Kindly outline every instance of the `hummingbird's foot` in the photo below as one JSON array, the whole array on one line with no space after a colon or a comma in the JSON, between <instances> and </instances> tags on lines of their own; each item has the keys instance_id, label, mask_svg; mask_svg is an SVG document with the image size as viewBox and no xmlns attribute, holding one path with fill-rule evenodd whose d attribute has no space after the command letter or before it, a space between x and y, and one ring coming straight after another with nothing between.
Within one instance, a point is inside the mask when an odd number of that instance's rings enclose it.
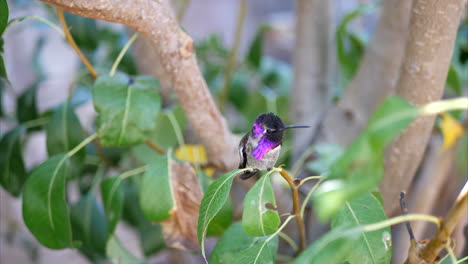
<instances>
[{"instance_id":1,"label":"hummingbird's foot","mask_svg":"<svg viewBox=\"0 0 468 264\"><path fill-rule=\"evenodd\" d=\"M239 177L241 180L245 180L252 177L253 176L257 175L258 174L260 170L258 169L254 169L246 171L239 175Z\"/></svg>"}]
</instances>

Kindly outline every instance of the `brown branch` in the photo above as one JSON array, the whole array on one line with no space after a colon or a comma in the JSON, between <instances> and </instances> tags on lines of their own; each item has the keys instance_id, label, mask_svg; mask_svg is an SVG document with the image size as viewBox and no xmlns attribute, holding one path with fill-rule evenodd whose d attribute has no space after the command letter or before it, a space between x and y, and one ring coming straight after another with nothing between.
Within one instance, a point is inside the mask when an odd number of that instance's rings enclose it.
<instances>
[{"instance_id":1,"label":"brown branch","mask_svg":"<svg viewBox=\"0 0 468 264\"><path fill-rule=\"evenodd\" d=\"M422 105L440 99L442 95L450 63L459 22L463 12L464 0L449 0L445 1L431 0L414 0L411 12L409 35L406 43L404 59L401 67L400 76L396 86L396 94L403 97L415 105ZM402 135L390 145L386 152L385 167L385 177L381 185L381 191L385 201L385 210L389 216L398 208L398 195L401 190L406 190L410 185L423 156L427 143L432 131L435 117L420 117L410 125Z\"/></svg>"},{"instance_id":2,"label":"brown branch","mask_svg":"<svg viewBox=\"0 0 468 264\"><path fill-rule=\"evenodd\" d=\"M93 67L90 63L82 53L81 51L74 40L70 32L65 19L62 11L60 8L56 8L57 13L62 26L64 31L66 40L68 41L70 45L74 50L82 62L88 70L92 76L95 80L98 76L97 72L95 71Z\"/></svg>"},{"instance_id":3,"label":"brown branch","mask_svg":"<svg viewBox=\"0 0 468 264\"><path fill-rule=\"evenodd\" d=\"M219 103L219 107L222 112L229 97L229 92L231 85L232 75L235 69L237 60L237 55L241 41L242 33L245 21L247 5L247 0L241 0L240 2L237 19L235 32L233 45L230 53L225 72L224 80L224 84L220 94Z\"/></svg>"},{"instance_id":4,"label":"brown branch","mask_svg":"<svg viewBox=\"0 0 468 264\"><path fill-rule=\"evenodd\" d=\"M400 195L400 206L402 213L402 215L407 215L408 213L408 209L405 202L405 192L401 192ZM411 226L411 224L409 221L405 223L407 224L406 225L407 231L409 235L411 241L415 241L416 240Z\"/></svg>"},{"instance_id":5,"label":"brown branch","mask_svg":"<svg viewBox=\"0 0 468 264\"><path fill-rule=\"evenodd\" d=\"M421 259L427 263L433 263L440 252L444 248L446 244L450 239L450 236L459 221L468 211L468 182L466 182L455 203L442 223L436 234L434 239L422 250L421 255Z\"/></svg>"},{"instance_id":6,"label":"brown branch","mask_svg":"<svg viewBox=\"0 0 468 264\"><path fill-rule=\"evenodd\" d=\"M298 188L298 185L291 177L283 168L279 168L279 171L281 175L288 183L291 189L292 193L292 197L294 214L296 215L296 221L297 223L300 236L300 243L299 252L303 251L305 249L306 243L305 228L301 212Z\"/></svg>"},{"instance_id":7,"label":"brown branch","mask_svg":"<svg viewBox=\"0 0 468 264\"><path fill-rule=\"evenodd\" d=\"M333 1L311 0L298 0L296 8L297 19L295 33L296 38L294 52L294 79L292 87L292 101L291 105L292 119L294 124L312 126L306 131L293 131L294 135L293 140L293 160L297 160L300 156L312 142L315 133L323 117L324 112L330 101L329 76L328 72L330 57L331 36L330 32L331 18L331 6Z\"/></svg>"},{"instance_id":8,"label":"brown branch","mask_svg":"<svg viewBox=\"0 0 468 264\"><path fill-rule=\"evenodd\" d=\"M180 28L171 11L158 1L146 0L136 0L132 1L120 0L97 0L93 1L83 0L43 0L43 2L56 6L68 12L95 19L99 19L127 25L140 32L153 41L154 47L163 64L163 71L169 78L181 104L193 128L206 148L210 162L223 170L230 170L235 168L238 164L239 159L237 151L238 138L231 133L225 120L221 115L216 106L198 67L193 49L193 40L184 32Z\"/></svg>"}]
</instances>

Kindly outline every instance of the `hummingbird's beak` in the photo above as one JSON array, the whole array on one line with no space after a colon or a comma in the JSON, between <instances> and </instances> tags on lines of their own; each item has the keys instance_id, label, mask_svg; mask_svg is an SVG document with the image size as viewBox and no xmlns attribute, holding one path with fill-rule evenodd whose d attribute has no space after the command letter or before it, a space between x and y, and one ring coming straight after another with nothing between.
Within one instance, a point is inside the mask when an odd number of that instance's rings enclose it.
<instances>
[{"instance_id":1,"label":"hummingbird's beak","mask_svg":"<svg viewBox=\"0 0 468 264\"><path fill-rule=\"evenodd\" d=\"M297 126L287 126L280 130L284 130L292 128L310 128L310 126L299 125Z\"/></svg>"}]
</instances>

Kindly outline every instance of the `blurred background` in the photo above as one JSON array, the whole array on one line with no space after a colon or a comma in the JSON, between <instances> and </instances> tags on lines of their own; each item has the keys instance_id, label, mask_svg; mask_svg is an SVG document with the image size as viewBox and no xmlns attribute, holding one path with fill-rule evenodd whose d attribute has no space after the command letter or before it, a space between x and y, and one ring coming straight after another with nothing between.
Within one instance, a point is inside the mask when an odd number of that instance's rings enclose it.
<instances>
[{"instance_id":1,"label":"blurred background","mask_svg":"<svg viewBox=\"0 0 468 264\"><path fill-rule=\"evenodd\" d=\"M359 72L360 63L367 56L366 51L376 29L388 30L388 34L370 47L389 64L399 65L407 27L402 27L398 20L408 20L410 4L388 4L387 11L397 15L389 24L379 24L383 1L359 0L343 0L321 1L319 10L312 11L312 22L308 28L296 29L297 10L295 1L265 0L244 1L192 0L174 1L179 16L183 14L182 27L194 39L197 59L208 85L232 131L241 134L249 130L252 122L260 112L275 112L288 124L312 124L314 132L307 135L288 134L279 164L293 165L312 142L318 143L307 157L304 173L320 173L355 135L367 120L366 114L390 91L384 87L396 84L397 68L375 66L381 75L374 73ZM4 34L4 59L10 84L2 87L1 104L3 115L0 119L0 136L17 125L13 117L19 113L29 120L45 116L69 96L84 130L92 132L96 115L91 99L92 80L71 47L57 31L45 23L33 18L29 18L11 25ZM431 187L431 201L423 204L410 204L410 210L444 216L468 175L468 140L466 132L458 139L452 155L441 157L438 152L444 144L439 121L431 136L429 145L412 187L415 192ZM69 249L56 251L41 247L24 225L21 212L21 202L0 188L0 263L89 263L88 259L77 251ZM99 72L108 70L133 32L124 26L66 14L66 18L77 44ZM445 98L468 95L468 23L465 15L460 27L444 94ZM129 223L119 222L117 233L130 252L136 256L150 255L149 263L170 263L175 254L183 253L156 246L152 252L142 252L139 234L132 229ZM295 77L294 62L295 51L300 48L294 43L298 31L313 34L314 48L302 56L313 55L309 62L298 66L308 72L315 88L292 94L291 87L304 81ZM138 38L119 66L119 70L131 74L156 74L146 39ZM10 19L33 16L46 19L59 25L54 9L38 1L9 0ZM26 170L33 168L47 159L45 131L31 131L25 140L23 151ZM396 229L394 240L394 252L405 251L401 256L395 255L394 263L400 263L406 255L407 234ZM354 115L357 125L349 125L334 114L333 106L337 103L343 107L343 116ZM170 106L176 99L174 94L161 83L164 106ZM466 241L467 215L455 234L457 241ZM415 229L419 239L430 237L433 233L423 225L416 225ZM382 90L366 94L354 92L357 86L376 86ZM184 120L186 143L198 143ZM467 126L467 113L456 113L454 119ZM184 261L201 264L201 257L187 255ZM310 232L310 237L315 238L324 232L325 227ZM75 85L71 96L69 92L71 84ZM246 17L240 20L242 9ZM461 244L457 252L464 250ZM350 94L342 100L346 92Z\"/></svg>"}]
</instances>

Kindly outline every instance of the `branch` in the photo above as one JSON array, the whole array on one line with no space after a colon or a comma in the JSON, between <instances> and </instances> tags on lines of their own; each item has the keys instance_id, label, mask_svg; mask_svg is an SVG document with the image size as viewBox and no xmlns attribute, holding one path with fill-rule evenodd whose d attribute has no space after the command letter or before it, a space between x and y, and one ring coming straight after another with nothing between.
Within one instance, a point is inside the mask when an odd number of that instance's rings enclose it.
<instances>
[{"instance_id":1,"label":"branch","mask_svg":"<svg viewBox=\"0 0 468 264\"><path fill-rule=\"evenodd\" d=\"M461 217L465 215L468 210L468 182L466 182L456 201L454 206L452 207L444 221L442 223L436 234L435 238L422 250L421 255L421 259L427 263L433 263L440 252L444 248L446 244L449 240L451 234L455 228Z\"/></svg>"},{"instance_id":2,"label":"branch","mask_svg":"<svg viewBox=\"0 0 468 264\"><path fill-rule=\"evenodd\" d=\"M464 0L449 0L445 1L429 0L415 0L412 7L409 30L409 36L406 43L404 59L401 67L400 76L396 86L396 94L405 98L415 105L422 105L440 99L442 95L451 59L458 26L464 7ZM385 210L389 216L398 208L398 195L400 191L408 189L423 156L429 138L433 128L435 117L420 117L410 125L402 135L389 146L386 152L385 167L385 177L381 185L381 189L385 202Z\"/></svg>"},{"instance_id":3,"label":"branch","mask_svg":"<svg viewBox=\"0 0 468 264\"><path fill-rule=\"evenodd\" d=\"M41 0L44 2L58 7L68 12L95 19L99 19L127 25L133 28L152 40L156 52L163 63L163 73L167 74L182 106L193 128L206 148L210 162L222 170L229 170L235 168L238 163L237 144L239 139L231 134L226 122L217 108L209 91L206 83L201 74L197 64L193 49L193 40L184 32L180 28L175 18L165 5L158 1L146 0L136 0L132 1L120 0L97 0L93 1L83 0Z\"/></svg>"},{"instance_id":4,"label":"branch","mask_svg":"<svg viewBox=\"0 0 468 264\"><path fill-rule=\"evenodd\" d=\"M330 56L329 47L331 44L330 26L331 22L331 1L315 0L298 0L296 8L297 20L295 32L296 39L294 51L294 82L292 88L292 97L291 106L292 120L294 124L302 125L308 125L313 128L306 131L293 131L294 135L293 140L293 160L297 160L312 142L316 130L330 101L330 97L328 77Z\"/></svg>"},{"instance_id":5,"label":"branch","mask_svg":"<svg viewBox=\"0 0 468 264\"><path fill-rule=\"evenodd\" d=\"M292 197L294 214L295 214L300 236L300 243L299 252L303 251L305 249L306 243L305 229L301 211L298 188L299 186L283 168L279 168L278 170L283 178L287 181L291 189L292 193Z\"/></svg>"}]
</instances>

